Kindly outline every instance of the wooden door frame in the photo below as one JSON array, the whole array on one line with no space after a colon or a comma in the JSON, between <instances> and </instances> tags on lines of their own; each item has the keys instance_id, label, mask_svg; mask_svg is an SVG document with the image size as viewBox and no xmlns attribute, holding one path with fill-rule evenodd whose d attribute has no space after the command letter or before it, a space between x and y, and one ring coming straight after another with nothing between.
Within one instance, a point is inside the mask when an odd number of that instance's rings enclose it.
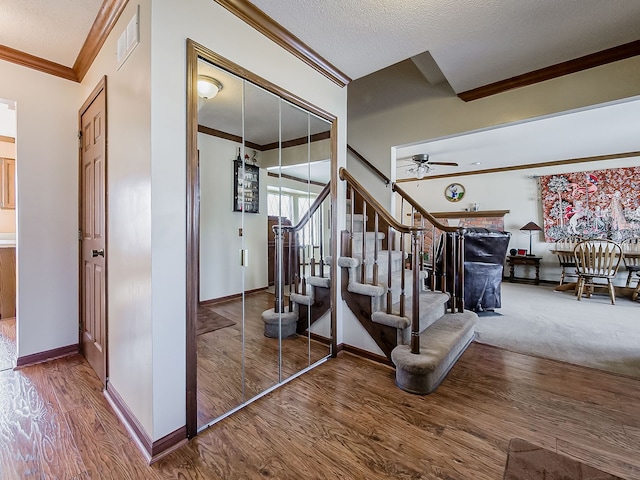
<instances>
[{"instance_id":1,"label":"wooden door frame","mask_svg":"<svg viewBox=\"0 0 640 480\"><path fill-rule=\"evenodd\" d=\"M107 147L108 141L108 113L107 77L105 74L83 104L78 113L78 163L79 167L78 172L78 266L79 303L78 332L80 349L82 349L83 321L83 295L84 291L83 282L83 259L82 236L81 232L84 209L83 196L83 167L81 135L82 129L82 116L97 97L104 91L105 98L104 121L104 133L105 137L104 146L104 200L104 234L105 252L108 252L108 159L108 151ZM104 346L105 372L105 390L107 385L109 376L108 321L108 253L104 257L105 314Z\"/></svg>"},{"instance_id":2,"label":"wooden door frame","mask_svg":"<svg viewBox=\"0 0 640 480\"><path fill-rule=\"evenodd\" d=\"M232 73L325 120L331 125L331 185L332 251L337 252L337 159L337 117L238 65L188 38L186 44L187 69L186 74L187 133L186 146L187 151L186 186L187 195L186 248L186 423L188 439L197 435L197 371L196 326L199 291L198 286L199 220L200 214L197 200L199 196L198 173L198 102L196 84L197 80L198 58L200 57L217 66ZM331 310L331 355L335 356L337 352L337 327L335 304ZM337 262L331 262L332 303L336 297Z\"/></svg>"}]
</instances>

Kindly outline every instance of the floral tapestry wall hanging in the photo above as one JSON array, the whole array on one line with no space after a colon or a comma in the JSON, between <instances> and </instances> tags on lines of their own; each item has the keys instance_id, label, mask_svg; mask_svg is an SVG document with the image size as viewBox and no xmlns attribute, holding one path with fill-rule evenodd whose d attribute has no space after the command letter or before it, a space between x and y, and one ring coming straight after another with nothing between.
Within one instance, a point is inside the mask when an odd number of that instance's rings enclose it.
<instances>
[{"instance_id":1,"label":"floral tapestry wall hanging","mask_svg":"<svg viewBox=\"0 0 640 480\"><path fill-rule=\"evenodd\" d=\"M545 242L553 242L569 236L577 236L585 238L608 238L618 242L634 236L640 236L640 167L623 168L540 176L540 182L544 221Z\"/></svg>"}]
</instances>

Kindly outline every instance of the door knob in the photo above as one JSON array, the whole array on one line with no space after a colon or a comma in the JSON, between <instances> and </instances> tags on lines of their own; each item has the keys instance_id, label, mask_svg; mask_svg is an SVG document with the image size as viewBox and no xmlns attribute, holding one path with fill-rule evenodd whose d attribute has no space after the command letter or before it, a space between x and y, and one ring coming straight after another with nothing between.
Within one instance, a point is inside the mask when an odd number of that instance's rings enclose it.
<instances>
[{"instance_id":1,"label":"door knob","mask_svg":"<svg viewBox=\"0 0 640 480\"><path fill-rule=\"evenodd\" d=\"M92 257L95 257L100 256L104 257L104 249L99 249L101 250L92 250Z\"/></svg>"}]
</instances>

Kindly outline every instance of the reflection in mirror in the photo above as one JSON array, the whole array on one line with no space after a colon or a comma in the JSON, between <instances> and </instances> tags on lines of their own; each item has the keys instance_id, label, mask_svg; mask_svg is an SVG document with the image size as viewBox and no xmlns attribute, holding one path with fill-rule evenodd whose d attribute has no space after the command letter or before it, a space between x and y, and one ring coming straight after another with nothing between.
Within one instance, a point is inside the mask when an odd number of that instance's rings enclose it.
<instances>
[{"instance_id":1,"label":"reflection in mirror","mask_svg":"<svg viewBox=\"0 0 640 480\"><path fill-rule=\"evenodd\" d=\"M244 304L245 312L244 320L245 324L244 350L245 354L245 401L276 385L280 379L279 364L279 338L267 336L261 313L273 307L273 294L266 290L255 291L267 285L270 268L274 269L267 254L267 246L273 237L268 220L266 188L261 186L259 213L244 212L243 238L249 255L249 261L244 268L245 274ZM244 127L245 148L244 153L244 169L259 167L261 185L265 185L267 173L262 162L266 145L277 143L279 138L279 98L263 89L245 80Z\"/></svg>"},{"instance_id":2,"label":"reflection in mirror","mask_svg":"<svg viewBox=\"0 0 640 480\"><path fill-rule=\"evenodd\" d=\"M310 274L314 277L310 282L314 292L314 301L309 310L309 331L310 359L311 365L330 354L331 320L329 278L329 266L327 260L331 258L330 245L330 211L331 203L328 196L321 204L314 215L313 228L314 247ZM331 154L330 123L310 114L310 127L311 141L309 159L309 188L317 190L321 185L329 185L331 176Z\"/></svg>"},{"instance_id":3,"label":"reflection in mirror","mask_svg":"<svg viewBox=\"0 0 640 480\"><path fill-rule=\"evenodd\" d=\"M197 316L197 376L198 428L243 403L243 307L240 294L243 290L243 272L237 257L241 242L238 234L242 219L240 215L232 211L234 161L241 146L243 102L243 80L200 60L198 64L198 74L214 78L222 84L222 88L216 96L208 99L198 98L199 206L199 289Z\"/></svg>"},{"instance_id":4,"label":"reflection in mirror","mask_svg":"<svg viewBox=\"0 0 640 480\"><path fill-rule=\"evenodd\" d=\"M329 256L331 143L330 124L282 98L300 105L304 102L200 46L195 50L201 58L189 57L190 100L188 104L188 122L190 135L188 168L190 217L187 266L188 278L188 328L195 333L195 344L188 343L188 379L195 388L188 391L188 430L197 421L197 431L205 428L330 354L331 324L329 270L325 257ZM195 117L195 75L199 78L211 77L217 86L199 98ZM321 116L325 113L310 106L310 110ZM243 79L230 71L247 76Z\"/></svg>"}]
</instances>

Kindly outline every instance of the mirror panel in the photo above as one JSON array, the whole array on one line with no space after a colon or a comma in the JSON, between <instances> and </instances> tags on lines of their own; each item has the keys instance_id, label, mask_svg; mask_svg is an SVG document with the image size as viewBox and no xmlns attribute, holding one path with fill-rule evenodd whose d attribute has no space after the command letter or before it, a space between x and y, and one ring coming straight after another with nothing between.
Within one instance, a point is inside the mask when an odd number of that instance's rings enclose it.
<instances>
[{"instance_id":1,"label":"mirror panel","mask_svg":"<svg viewBox=\"0 0 640 480\"><path fill-rule=\"evenodd\" d=\"M313 258L315 282L323 286L314 286L314 300L309 313L309 332L310 360L312 364L330 355L331 321L330 296L330 289L326 287L329 281L329 266L326 258L331 256L330 245L331 224L330 219L330 195L323 202L313 217L314 243ZM325 120L310 114L310 135L311 141L309 155L309 168L310 190L318 192L331 182L331 124Z\"/></svg>"},{"instance_id":2,"label":"mirror panel","mask_svg":"<svg viewBox=\"0 0 640 480\"><path fill-rule=\"evenodd\" d=\"M224 86L216 97L206 100L198 97L198 117L199 131L197 140L199 156L198 168L199 198L199 255L197 325L197 376L198 428L241 404L243 400L243 318L242 303L236 296L242 291L243 273L238 257L238 251L241 246L238 230L242 225L242 217L232 211L234 161L241 146L243 109L243 80L200 59L197 74L216 79Z\"/></svg>"},{"instance_id":3,"label":"mirror panel","mask_svg":"<svg viewBox=\"0 0 640 480\"><path fill-rule=\"evenodd\" d=\"M227 414L330 354L331 327L329 289L325 288L323 297L313 283L329 278L329 266L322 261L329 255L330 196L321 204L316 199L330 179L331 157L330 123L289 102L303 102L198 45L194 50L201 58L189 57L191 78L202 76L215 79L217 94L197 99L197 115L189 114L189 131L193 132L188 175L195 192L189 194L195 227L190 228L189 252L187 272L198 288L189 290L190 305L198 304L195 311L189 310L189 328L196 330L195 353L187 358L196 359L197 370L195 392L197 411L198 431L211 425ZM187 111L196 111L194 91ZM315 201L319 206L314 216L308 213ZM275 324L264 321L269 312Z\"/></svg>"},{"instance_id":4,"label":"mirror panel","mask_svg":"<svg viewBox=\"0 0 640 480\"><path fill-rule=\"evenodd\" d=\"M262 315L267 310L274 308L273 293L263 288L268 285L269 270L274 268L273 259L268 254L268 244L273 242L273 232L268 218L267 191L267 172L263 160L265 145L277 144L279 137L280 98L249 82L244 81L244 137L245 141L244 156L246 168L254 171L257 166L260 177L260 196L259 211L255 213L244 212L243 237L248 254L248 262L245 267L244 308L245 335L244 339L245 365L245 401L276 385L280 377L279 333L276 328L276 337L272 336L271 330L266 330ZM248 170L244 175L253 175Z\"/></svg>"}]
</instances>

